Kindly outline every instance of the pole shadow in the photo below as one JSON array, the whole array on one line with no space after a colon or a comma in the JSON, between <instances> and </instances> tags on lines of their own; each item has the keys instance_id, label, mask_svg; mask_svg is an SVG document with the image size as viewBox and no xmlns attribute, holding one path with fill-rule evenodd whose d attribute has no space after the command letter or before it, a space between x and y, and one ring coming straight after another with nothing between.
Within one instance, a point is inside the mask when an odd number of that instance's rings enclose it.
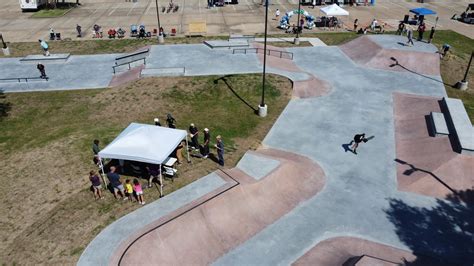
<instances>
[{"instance_id":1,"label":"pole shadow","mask_svg":"<svg viewBox=\"0 0 474 266\"><path fill-rule=\"evenodd\" d=\"M398 66L405 70L409 72L420 76L443 84L446 86L449 86L454 88L457 85L455 84L451 84L445 83L441 80L419 73L406 67L399 63L397 59L394 57L390 57L391 60L395 62L394 63L389 65L389 67L393 67Z\"/></svg>"},{"instance_id":2,"label":"pole shadow","mask_svg":"<svg viewBox=\"0 0 474 266\"><path fill-rule=\"evenodd\" d=\"M222 80L229 90L241 101L256 113L258 113L258 109L249 104L248 102L239 95L235 91L229 83L226 78L229 77L234 76L232 75L227 75L225 76L224 76L214 80L214 84L218 84L219 81Z\"/></svg>"}]
</instances>

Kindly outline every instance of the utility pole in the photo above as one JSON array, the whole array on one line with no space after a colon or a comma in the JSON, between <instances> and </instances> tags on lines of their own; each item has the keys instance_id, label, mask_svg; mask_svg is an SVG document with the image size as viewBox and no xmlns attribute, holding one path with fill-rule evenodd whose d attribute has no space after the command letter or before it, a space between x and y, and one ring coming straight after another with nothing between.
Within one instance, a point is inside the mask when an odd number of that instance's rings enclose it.
<instances>
[{"instance_id":1,"label":"utility pole","mask_svg":"<svg viewBox=\"0 0 474 266\"><path fill-rule=\"evenodd\" d=\"M295 45L299 45L300 41L299 39L300 25L300 21L301 5L301 0L297 0L299 1L298 4L298 10L297 27L296 38L295 36L294 43ZM301 28L302 30L302 27Z\"/></svg>"},{"instance_id":2,"label":"utility pole","mask_svg":"<svg viewBox=\"0 0 474 266\"><path fill-rule=\"evenodd\" d=\"M3 38L3 36L0 32L0 39L2 43L2 49L3 53L5 56L9 56L10 55L9 46L8 48Z\"/></svg>"},{"instance_id":3,"label":"utility pole","mask_svg":"<svg viewBox=\"0 0 474 266\"><path fill-rule=\"evenodd\" d=\"M267 46L267 34L268 14L268 0L265 0L265 22L264 43L264 56L263 65L262 86L262 93L261 102L258 108L258 115L261 117L265 117L267 114L267 106L265 103L265 97L264 99L265 93L265 85L266 79L265 81L266 73L266 66Z\"/></svg>"}]
</instances>

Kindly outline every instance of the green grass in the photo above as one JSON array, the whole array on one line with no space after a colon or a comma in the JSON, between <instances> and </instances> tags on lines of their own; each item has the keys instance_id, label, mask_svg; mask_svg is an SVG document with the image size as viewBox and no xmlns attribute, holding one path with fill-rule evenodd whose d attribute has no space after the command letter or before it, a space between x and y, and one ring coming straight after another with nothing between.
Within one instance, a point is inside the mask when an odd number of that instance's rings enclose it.
<instances>
[{"instance_id":1,"label":"green grass","mask_svg":"<svg viewBox=\"0 0 474 266\"><path fill-rule=\"evenodd\" d=\"M435 36L433 40L433 44L434 44L439 48L441 48L443 44L448 43L451 47L450 52L459 57L463 59L468 60L472 51L474 51L474 40L470 38L450 30L444 30L440 31L436 31Z\"/></svg>"},{"instance_id":2,"label":"green grass","mask_svg":"<svg viewBox=\"0 0 474 266\"><path fill-rule=\"evenodd\" d=\"M73 8L57 8L53 9L42 9L34 13L31 17L34 18L49 18L60 17L64 15L72 9Z\"/></svg>"}]
</instances>

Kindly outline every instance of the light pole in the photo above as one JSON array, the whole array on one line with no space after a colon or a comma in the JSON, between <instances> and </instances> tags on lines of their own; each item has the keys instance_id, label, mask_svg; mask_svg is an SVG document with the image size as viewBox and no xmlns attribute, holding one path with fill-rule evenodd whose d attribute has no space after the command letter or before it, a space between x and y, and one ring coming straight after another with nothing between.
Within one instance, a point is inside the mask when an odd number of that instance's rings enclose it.
<instances>
[{"instance_id":1,"label":"light pole","mask_svg":"<svg viewBox=\"0 0 474 266\"><path fill-rule=\"evenodd\" d=\"M462 81L458 82L458 88L461 90L466 90L468 87L468 83L467 79L468 73L469 72L472 61L474 54L474 50L473 52L472 50L471 55L465 74L464 77Z\"/></svg>"},{"instance_id":2,"label":"light pole","mask_svg":"<svg viewBox=\"0 0 474 266\"><path fill-rule=\"evenodd\" d=\"M9 56L10 54L10 53L9 49L4 41L3 36L0 32L0 39L2 43L2 50L5 56Z\"/></svg>"},{"instance_id":3,"label":"light pole","mask_svg":"<svg viewBox=\"0 0 474 266\"><path fill-rule=\"evenodd\" d=\"M164 36L162 34L160 29L161 29L160 19L159 14L158 4L158 0L155 0L156 10L157 15L158 31L158 42L160 43L164 43Z\"/></svg>"},{"instance_id":4,"label":"light pole","mask_svg":"<svg viewBox=\"0 0 474 266\"><path fill-rule=\"evenodd\" d=\"M264 99L265 93L265 87L266 67L266 63L267 49L266 51L267 45L267 34L268 14L268 0L265 0L265 22L264 43L264 56L263 65L262 86L262 93L261 102L258 108L258 115L261 117L265 117L267 114L267 106L265 103L265 97Z\"/></svg>"},{"instance_id":5,"label":"light pole","mask_svg":"<svg viewBox=\"0 0 474 266\"><path fill-rule=\"evenodd\" d=\"M301 6L301 0L298 0L298 12L297 25L297 29L296 36L294 40L294 44L297 45L299 45L300 41L299 40L300 24L300 20Z\"/></svg>"}]
</instances>

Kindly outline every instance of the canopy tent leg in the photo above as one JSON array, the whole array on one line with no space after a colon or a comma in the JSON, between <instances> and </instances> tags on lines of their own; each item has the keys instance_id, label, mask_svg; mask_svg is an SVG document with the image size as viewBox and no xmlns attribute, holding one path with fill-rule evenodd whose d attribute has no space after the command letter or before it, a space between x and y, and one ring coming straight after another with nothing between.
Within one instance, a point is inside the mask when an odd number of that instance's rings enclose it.
<instances>
[{"instance_id":1,"label":"canopy tent leg","mask_svg":"<svg viewBox=\"0 0 474 266\"><path fill-rule=\"evenodd\" d=\"M99 167L100 167L102 171L101 175L104 185L104 186L107 190L108 185L105 178L105 173L102 161L102 158L98 157L99 163Z\"/></svg>"},{"instance_id":2,"label":"canopy tent leg","mask_svg":"<svg viewBox=\"0 0 474 266\"><path fill-rule=\"evenodd\" d=\"M163 185L162 170L162 164L160 164L160 198L163 197Z\"/></svg>"},{"instance_id":3,"label":"canopy tent leg","mask_svg":"<svg viewBox=\"0 0 474 266\"><path fill-rule=\"evenodd\" d=\"M190 160L189 150L188 143L188 137L186 134L186 147L187 157L187 161L188 163L192 162Z\"/></svg>"}]
</instances>

